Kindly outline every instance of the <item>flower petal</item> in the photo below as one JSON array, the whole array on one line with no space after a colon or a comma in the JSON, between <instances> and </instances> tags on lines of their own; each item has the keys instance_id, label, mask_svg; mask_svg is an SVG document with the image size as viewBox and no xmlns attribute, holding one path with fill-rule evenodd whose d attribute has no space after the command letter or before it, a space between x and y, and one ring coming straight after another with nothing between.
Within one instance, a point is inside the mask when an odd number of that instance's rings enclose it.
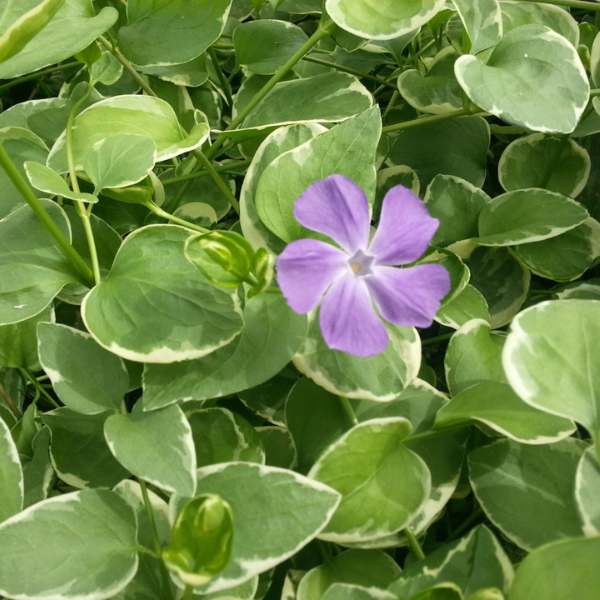
<instances>
[{"instance_id":1,"label":"flower petal","mask_svg":"<svg viewBox=\"0 0 600 600\"><path fill-rule=\"evenodd\" d=\"M323 337L329 348L364 357L381 353L386 349L388 342L388 335L384 325L374 309L368 290L363 278L358 277L351 272L337 280L324 296L319 315L319 323Z\"/></svg>"},{"instance_id":2,"label":"flower petal","mask_svg":"<svg viewBox=\"0 0 600 600\"><path fill-rule=\"evenodd\" d=\"M315 308L328 288L342 275L349 270L348 256L344 252L325 242L307 239L292 242L288 244L276 261L278 284L291 309L300 314L304 314Z\"/></svg>"},{"instance_id":3,"label":"flower petal","mask_svg":"<svg viewBox=\"0 0 600 600\"><path fill-rule=\"evenodd\" d=\"M379 311L383 318L392 323L403 326L429 327L432 323L434 317L440 306L441 300L450 292L450 278L448 272L442 265L432 264L427 264L401 269L387 266L378 266L373 268L373 275L364 278Z\"/></svg>"},{"instance_id":4,"label":"flower petal","mask_svg":"<svg viewBox=\"0 0 600 600\"><path fill-rule=\"evenodd\" d=\"M348 252L353 253L359 249L365 249L369 241L370 227L369 207L367 198L364 192L349 178L336 174L315 182L308 187L297 200L294 206L294 214L297 220L305 227L328 236Z\"/></svg>"},{"instance_id":5,"label":"flower petal","mask_svg":"<svg viewBox=\"0 0 600 600\"><path fill-rule=\"evenodd\" d=\"M382 265L402 265L416 261L426 251L433 236L439 225L439 221L430 216L425 204L410 190L403 186L399 185L390 189L384 197L379 225L367 253L375 257L376 263Z\"/></svg>"}]
</instances>

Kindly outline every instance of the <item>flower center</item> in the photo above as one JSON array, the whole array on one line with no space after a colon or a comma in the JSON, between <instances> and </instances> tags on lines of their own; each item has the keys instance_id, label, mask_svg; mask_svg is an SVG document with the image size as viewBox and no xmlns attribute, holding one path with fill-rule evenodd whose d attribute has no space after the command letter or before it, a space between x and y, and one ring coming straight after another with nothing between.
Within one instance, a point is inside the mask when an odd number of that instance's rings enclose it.
<instances>
[{"instance_id":1,"label":"flower center","mask_svg":"<svg viewBox=\"0 0 600 600\"><path fill-rule=\"evenodd\" d=\"M365 254L362 250L358 250L349 260L350 267L354 273L358 276L363 276L368 275L372 273L371 266L375 260L374 257Z\"/></svg>"}]
</instances>

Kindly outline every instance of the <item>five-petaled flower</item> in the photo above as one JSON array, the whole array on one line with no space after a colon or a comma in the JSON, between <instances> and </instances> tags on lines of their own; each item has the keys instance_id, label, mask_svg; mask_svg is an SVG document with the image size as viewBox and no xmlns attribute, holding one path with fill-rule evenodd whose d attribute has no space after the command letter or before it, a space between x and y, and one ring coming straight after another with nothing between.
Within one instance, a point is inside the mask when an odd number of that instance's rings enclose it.
<instances>
[{"instance_id":1,"label":"five-petaled flower","mask_svg":"<svg viewBox=\"0 0 600 600\"><path fill-rule=\"evenodd\" d=\"M438 220L430 216L423 202L411 190L399 185L389 190L383 201L379 226L370 243L370 221L368 200L364 192L350 179L336 174L315 182L304 191L294 204L294 216L304 227L328 236L341 248L317 239L299 239L288 244L277 260L278 283L290 307L297 313L304 314L316 308L322 298L319 316L321 332L328 347L359 356L370 356L384 352L388 343L388 333L377 312L386 320L397 325L424 327L430 326L443 298L450 290L450 279L447 270L439 264L425 264L402 268L394 267L415 262L426 250L439 224Z\"/></svg>"}]
</instances>

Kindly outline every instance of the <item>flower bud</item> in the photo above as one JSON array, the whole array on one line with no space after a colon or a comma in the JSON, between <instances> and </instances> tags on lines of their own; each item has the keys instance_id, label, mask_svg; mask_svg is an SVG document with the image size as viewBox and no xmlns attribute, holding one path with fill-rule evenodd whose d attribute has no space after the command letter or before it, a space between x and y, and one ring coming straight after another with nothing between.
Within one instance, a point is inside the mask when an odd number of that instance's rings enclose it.
<instances>
[{"instance_id":1,"label":"flower bud","mask_svg":"<svg viewBox=\"0 0 600 600\"><path fill-rule=\"evenodd\" d=\"M168 568L176 573L181 580L187 585L197 586L206 584L215 574L225 569L231 557L233 538L233 521L231 507L219 495L202 495L188 502L178 515L172 530L171 546L163 551L163 557Z\"/></svg>"},{"instance_id":2,"label":"flower bud","mask_svg":"<svg viewBox=\"0 0 600 600\"><path fill-rule=\"evenodd\" d=\"M188 239L185 246L185 257L214 284L226 288L235 288L245 282L255 285L255 280L252 274L255 261L255 254L251 245L239 234L229 231L214 231L207 234L194 235Z\"/></svg>"}]
</instances>

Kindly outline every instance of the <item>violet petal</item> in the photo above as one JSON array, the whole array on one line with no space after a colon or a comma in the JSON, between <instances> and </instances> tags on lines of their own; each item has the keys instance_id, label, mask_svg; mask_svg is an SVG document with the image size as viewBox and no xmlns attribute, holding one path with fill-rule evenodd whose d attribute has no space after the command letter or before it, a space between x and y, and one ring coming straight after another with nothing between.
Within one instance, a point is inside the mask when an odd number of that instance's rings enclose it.
<instances>
[{"instance_id":1,"label":"violet petal","mask_svg":"<svg viewBox=\"0 0 600 600\"><path fill-rule=\"evenodd\" d=\"M276 261L278 284L290 307L299 314L304 314L315 308L330 285L343 274L349 270L348 256L341 250L319 240L303 239L289 243Z\"/></svg>"},{"instance_id":2,"label":"violet petal","mask_svg":"<svg viewBox=\"0 0 600 600\"><path fill-rule=\"evenodd\" d=\"M441 300L450 292L450 278L448 272L442 265L434 264L426 264L402 269L386 266L377 266L373 268L373 275L364 278L379 311L383 318L392 323L403 326L429 327L432 323L434 317L440 306Z\"/></svg>"},{"instance_id":3,"label":"violet petal","mask_svg":"<svg viewBox=\"0 0 600 600\"><path fill-rule=\"evenodd\" d=\"M359 249L365 249L369 241L370 227L370 222L368 201L364 192L350 179L341 175L335 174L311 184L297 200L294 206L294 216L305 228L327 235L348 252L353 253Z\"/></svg>"},{"instance_id":4,"label":"violet petal","mask_svg":"<svg viewBox=\"0 0 600 600\"><path fill-rule=\"evenodd\" d=\"M399 185L390 189L384 197L379 225L368 250L369 254L375 257L377 265L402 265L416 261L426 251L433 236L439 225L439 221L431 216L424 204L412 191L403 186Z\"/></svg>"},{"instance_id":5,"label":"violet petal","mask_svg":"<svg viewBox=\"0 0 600 600\"><path fill-rule=\"evenodd\" d=\"M388 342L388 335L384 325L374 309L368 290L363 278L358 277L351 273L340 277L325 294L319 313L319 323L323 337L329 348L364 357L379 354L386 349Z\"/></svg>"}]
</instances>

